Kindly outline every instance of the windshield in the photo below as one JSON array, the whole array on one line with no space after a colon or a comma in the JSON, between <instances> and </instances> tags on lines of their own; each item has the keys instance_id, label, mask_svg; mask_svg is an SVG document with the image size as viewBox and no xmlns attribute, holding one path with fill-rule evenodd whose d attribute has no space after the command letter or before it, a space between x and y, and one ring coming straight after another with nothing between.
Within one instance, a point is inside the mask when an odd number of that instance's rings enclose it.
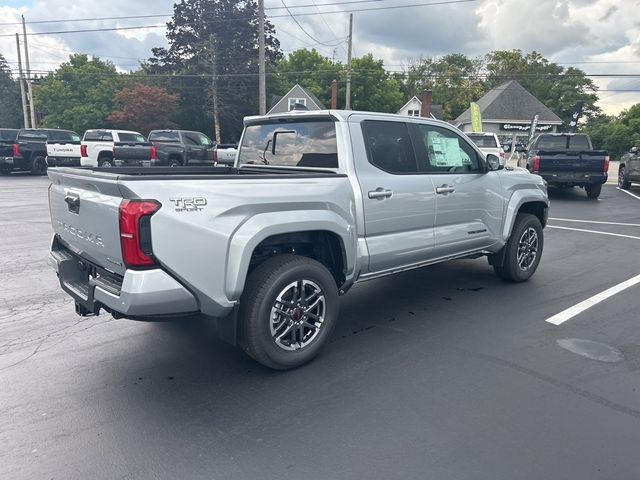
<instances>
[{"instance_id":1,"label":"windshield","mask_svg":"<svg viewBox=\"0 0 640 480\"><path fill-rule=\"evenodd\" d=\"M471 140L480 148L497 148L497 144L494 136L490 135L468 135Z\"/></svg>"},{"instance_id":2,"label":"windshield","mask_svg":"<svg viewBox=\"0 0 640 480\"><path fill-rule=\"evenodd\" d=\"M239 153L239 164L257 164L281 166L293 166L327 168L338 168L338 162L335 123L332 119L314 120L308 121L296 121L258 124L246 127Z\"/></svg>"}]
</instances>

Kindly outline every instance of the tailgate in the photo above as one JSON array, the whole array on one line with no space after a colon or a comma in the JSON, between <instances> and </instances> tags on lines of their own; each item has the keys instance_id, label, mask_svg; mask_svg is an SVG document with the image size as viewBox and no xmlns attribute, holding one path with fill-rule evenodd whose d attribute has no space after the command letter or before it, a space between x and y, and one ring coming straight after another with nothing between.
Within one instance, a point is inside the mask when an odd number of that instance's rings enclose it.
<instances>
[{"instance_id":1,"label":"tailgate","mask_svg":"<svg viewBox=\"0 0 640 480\"><path fill-rule=\"evenodd\" d=\"M0 141L0 157L12 157L13 155L13 143L15 142L6 142L2 141L1 143Z\"/></svg>"},{"instance_id":2,"label":"tailgate","mask_svg":"<svg viewBox=\"0 0 640 480\"><path fill-rule=\"evenodd\" d=\"M114 144L114 160L151 160L152 143L131 143L119 142Z\"/></svg>"},{"instance_id":3,"label":"tailgate","mask_svg":"<svg viewBox=\"0 0 640 480\"><path fill-rule=\"evenodd\" d=\"M47 143L46 147L47 151L47 156L56 158L60 157L67 158L81 158L80 142L68 142L66 143Z\"/></svg>"},{"instance_id":4,"label":"tailgate","mask_svg":"<svg viewBox=\"0 0 640 480\"><path fill-rule=\"evenodd\" d=\"M61 171L48 171L52 183L49 190L49 202L53 229L66 246L75 253L97 265L119 274L124 274L125 268L123 264L120 240L119 207L122 199L116 178L98 178L81 170L61 169Z\"/></svg>"},{"instance_id":5,"label":"tailgate","mask_svg":"<svg viewBox=\"0 0 640 480\"><path fill-rule=\"evenodd\" d=\"M539 172L545 172L549 173L556 172L605 172L605 161L606 151L573 151L567 150L565 151L539 151L540 163Z\"/></svg>"}]
</instances>

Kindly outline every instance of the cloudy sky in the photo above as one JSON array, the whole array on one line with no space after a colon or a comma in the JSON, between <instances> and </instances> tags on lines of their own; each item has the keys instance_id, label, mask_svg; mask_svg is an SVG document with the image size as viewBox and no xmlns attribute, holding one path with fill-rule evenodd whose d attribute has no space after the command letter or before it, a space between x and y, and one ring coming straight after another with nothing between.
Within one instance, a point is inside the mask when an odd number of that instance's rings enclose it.
<instances>
[{"instance_id":1,"label":"cloudy sky","mask_svg":"<svg viewBox=\"0 0 640 480\"><path fill-rule=\"evenodd\" d=\"M349 10L354 11L354 54L359 56L370 52L383 59L390 70L399 70L411 59L461 52L470 56L481 55L493 49L519 48L526 52L536 50L555 62L580 68L589 74L633 75L637 77L593 77L601 89L600 106L608 113L615 114L640 100L640 0L469 0L440 5L425 5L443 0L284 0L296 17L300 27L289 17L280 0L265 0L267 14L275 25L284 53L303 47L314 47L327 56L345 60ZM73 0L4 0L0 7L0 35L17 33L21 27L15 24L23 13L29 23L63 19L57 23L33 23L27 26L27 31L39 34L29 37L31 68L38 72L50 71L74 52L84 52L111 60L122 70L136 69L139 61L149 58L152 47L166 45L163 28L43 35L44 32L164 24L172 10L173 0ZM0 51L14 68L16 64L15 37L0 36ZM71 22L63 20L157 14L157 18ZM418 7L389 9L385 7L422 3Z\"/></svg>"}]
</instances>

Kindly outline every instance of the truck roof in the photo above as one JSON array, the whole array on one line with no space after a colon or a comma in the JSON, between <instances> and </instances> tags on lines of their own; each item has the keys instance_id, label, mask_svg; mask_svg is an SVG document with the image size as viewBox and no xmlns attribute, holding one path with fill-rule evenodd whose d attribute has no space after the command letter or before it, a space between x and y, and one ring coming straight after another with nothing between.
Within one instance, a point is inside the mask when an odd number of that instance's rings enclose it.
<instances>
[{"instance_id":1,"label":"truck roof","mask_svg":"<svg viewBox=\"0 0 640 480\"><path fill-rule=\"evenodd\" d=\"M307 111L296 110L294 111L261 116L249 116L244 118L244 124L246 125L264 120L290 118L301 118L324 117L331 116L340 121L347 121L352 116L356 115L361 116L366 116L378 120L395 120L412 121L419 120L454 128L450 123L440 120L424 117L412 117L404 115L376 112L343 110L317 110Z\"/></svg>"}]
</instances>

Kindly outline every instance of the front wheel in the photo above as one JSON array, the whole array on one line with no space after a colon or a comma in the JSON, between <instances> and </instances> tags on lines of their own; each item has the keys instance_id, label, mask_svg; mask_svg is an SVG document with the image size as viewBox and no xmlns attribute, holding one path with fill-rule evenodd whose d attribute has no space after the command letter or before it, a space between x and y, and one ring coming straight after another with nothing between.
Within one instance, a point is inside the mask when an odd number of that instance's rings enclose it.
<instances>
[{"instance_id":1,"label":"front wheel","mask_svg":"<svg viewBox=\"0 0 640 480\"><path fill-rule=\"evenodd\" d=\"M619 167L618 176L618 187L621 189L628 190L631 186L631 182L627 179L626 178L626 173L624 165Z\"/></svg>"},{"instance_id":2,"label":"front wheel","mask_svg":"<svg viewBox=\"0 0 640 480\"><path fill-rule=\"evenodd\" d=\"M588 198L591 199L597 199L600 195L602 188L602 184L591 184L585 186L585 190Z\"/></svg>"},{"instance_id":3,"label":"front wheel","mask_svg":"<svg viewBox=\"0 0 640 480\"><path fill-rule=\"evenodd\" d=\"M273 257L262 264L249 276L240 304L240 315L241 343L244 349L253 359L270 368L284 370L301 366L314 358L326 343L336 323L338 314L338 294L336 282L330 272L321 263L309 258L286 254Z\"/></svg>"},{"instance_id":4,"label":"front wheel","mask_svg":"<svg viewBox=\"0 0 640 480\"><path fill-rule=\"evenodd\" d=\"M522 282L528 280L536 271L542 255L544 239L542 226L539 219L535 215L522 213L517 215L510 238L504 248L504 256L503 265L494 265L494 270L499 277L505 280L513 282Z\"/></svg>"}]
</instances>

